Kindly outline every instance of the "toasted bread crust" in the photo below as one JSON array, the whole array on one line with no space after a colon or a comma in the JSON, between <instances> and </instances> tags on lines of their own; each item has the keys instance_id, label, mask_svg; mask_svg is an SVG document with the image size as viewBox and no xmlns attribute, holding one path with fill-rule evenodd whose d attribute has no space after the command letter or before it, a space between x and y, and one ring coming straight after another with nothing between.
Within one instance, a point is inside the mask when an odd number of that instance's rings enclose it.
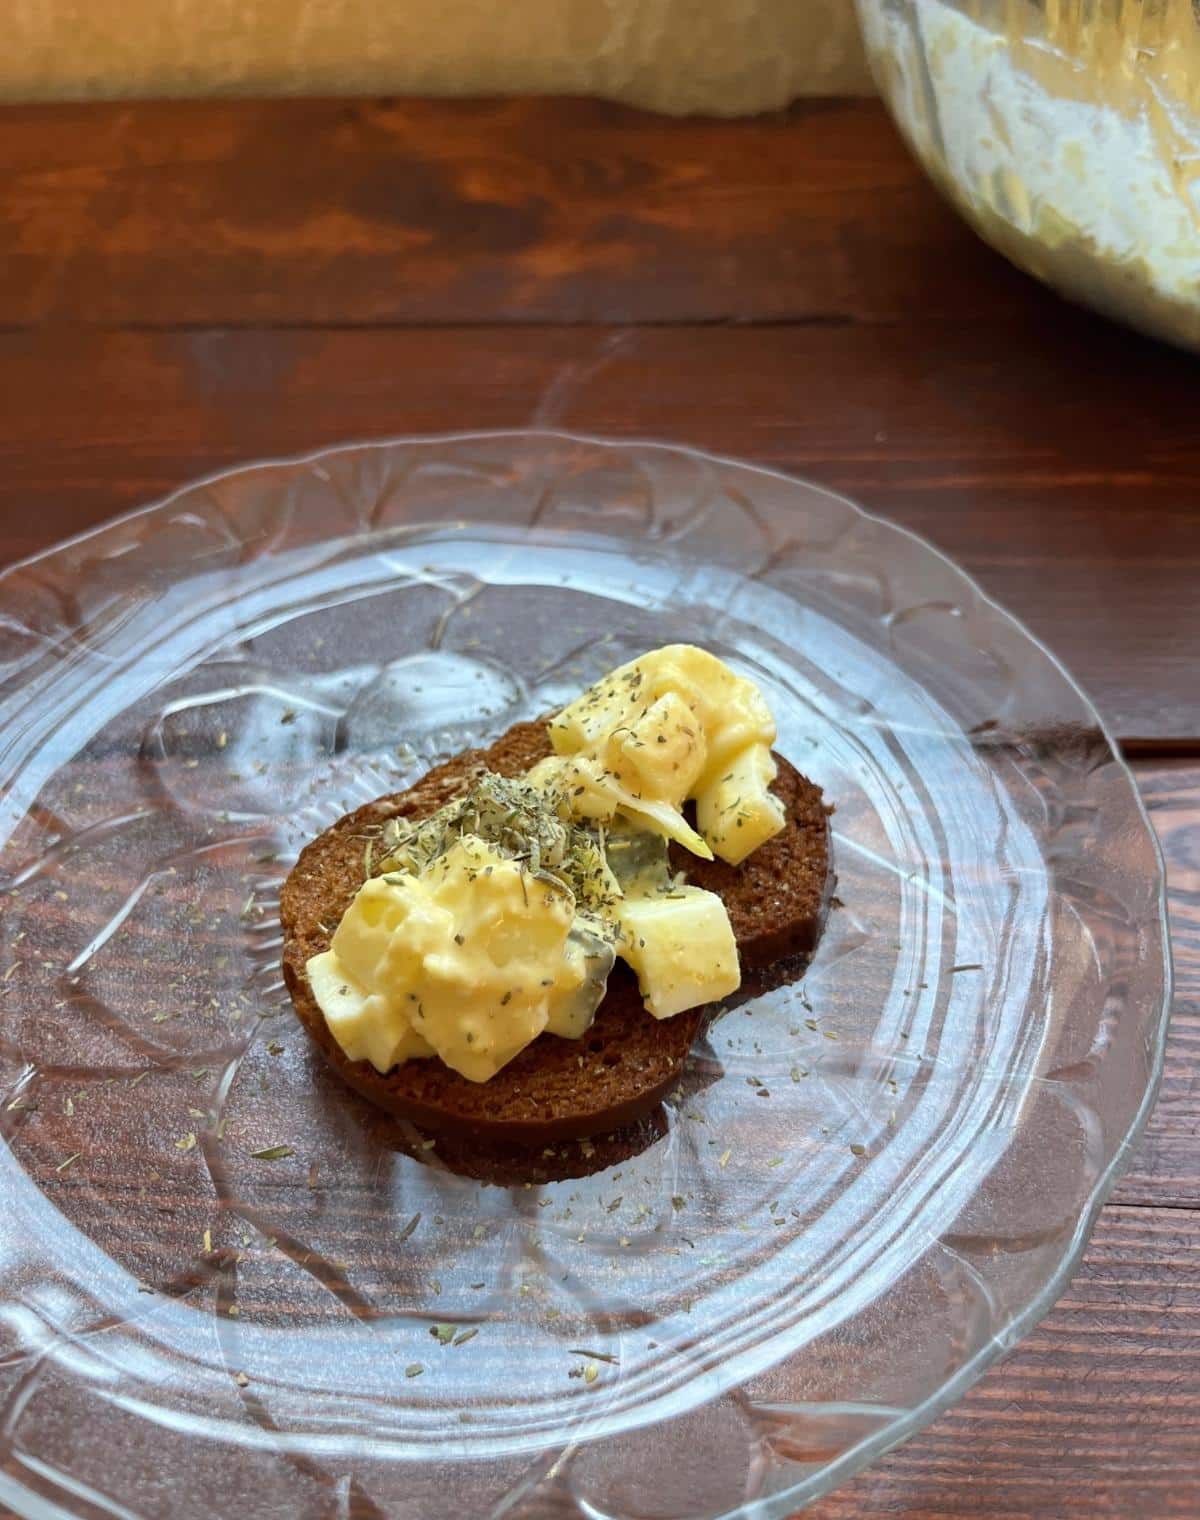
<instances>
[{"instance_id":1,"label":"toasted bread crust","mask_svg":"<svg viewBox=\"0 0 1200 1520\"><path fill-rule=\"evenodd\" d=\"M329 948L330 934L362 883L364 840L394 816L426 816L465 789L484 768L516 777L550 751L544 722L517 723L488 749L467 751L432 770L409 790L378 799L343 817L305 848L285 883L281 897L284 977L299 1019L344 1080L376 1105L429 1131L507 1145L537 1145L607 1133L630 1124L653 1110L679 1077L692 1044L710 1010L697 1008L660 1022L645 1011L634 975L618 961L593 1025L579 1041L541 1035L486 1083L471 1083L436 1059L413 1061L382 1075L367 1061L349 1061L332 1036L310 990L304 969L309 958ZM819 790L780 757L775 789L789 816L786 828L738 867L702 861L672 846L673 865L687 870L690 882L720 893L727 907L745 973L809 954L816 944L832 892L828 818Z\"/></svg>"}]
</instances>

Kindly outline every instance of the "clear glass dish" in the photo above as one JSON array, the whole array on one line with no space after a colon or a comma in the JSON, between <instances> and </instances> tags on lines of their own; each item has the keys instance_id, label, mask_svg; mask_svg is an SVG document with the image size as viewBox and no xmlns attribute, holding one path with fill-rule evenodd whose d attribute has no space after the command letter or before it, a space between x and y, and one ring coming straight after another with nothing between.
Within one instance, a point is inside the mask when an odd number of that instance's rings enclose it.
<instances>
[{"instance_id":1,"label":"clear glass dish","mask_svg":"<svg viewBox=\"0 0 1200 1520\"><path fill-rule=\"evenodd\" d=\"M1052 657L933 548L813 485L675 448L512 433L359 446L219 476L10 571L0 581L3 1097L0 1160L0 1502L19 1514L393 1516L781 1517L830 1487L960 1395L1054 1301L1154 1097L1170 984L1160 856L1134 787L1090 705ZM629 653L676 638L705 643L760 680L780 721L780 746L832 799L839 900L808 976L716 1021L649 1149L583 1177L505 1189L459 1177L328 1075L292 1017L278 974L277 887L305 839L356 802L405 784L436 758L552 706ZM585 1149L566 1148L560 1170L587 1171Z\"/></svg>"},{"instance_id":2,"label":"clear glass dish","mask_svg":"<svg viewBox=\"0 0 1200 1520\"><path fill-rule=\"evenodd\" d=\"M1200 10L1192 0L856 0L875 79L905 138L932 179L982 236L1016 264L1070 297L1171 342L1200 349Z\"/></svg>"}]
</instances>

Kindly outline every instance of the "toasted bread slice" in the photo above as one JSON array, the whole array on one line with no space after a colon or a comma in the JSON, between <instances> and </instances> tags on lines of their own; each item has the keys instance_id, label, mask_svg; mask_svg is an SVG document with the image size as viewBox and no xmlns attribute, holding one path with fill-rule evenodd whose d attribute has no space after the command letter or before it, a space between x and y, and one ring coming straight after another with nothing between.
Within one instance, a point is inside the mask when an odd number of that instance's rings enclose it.
<instances>
[{"instance_id":1,"label":"toasted bread slice","mask_svg":"<svg viewBox=\"0 0 1200 1520\"><path fill-rule=\"evenodd\" d=\"M466 789L483 769L518 777L551 751L544 722L518 723L487 749L466 751L432 770L409 790L376 800L345 816L304 849L282 890L283 971L297 1014L334 1068L349 1084L378 1106L427 1130L509 1145L533 1145L609 1133L649 1113L674 1084L709 1010L700 1007L659 1022L645 1010L633 972L618 961L593 1025L579 1041L542 1034L486 1083L472 1083L436 1059L413 1060L383 1075L366 1061L349 1061L330 1033L305 977L306 961L329 948L331 928L338 923L363 881L364 842L391 817L428 815ZM774 789L786 809L787 826L737 867L701 860L672 845L672 866L686 870L690 882L721 894L737 941L744 975L780 965L796 975L819 937L832 889L828 817L820 790L778 755L779 773Z\"/></svg>"}]
</instances>

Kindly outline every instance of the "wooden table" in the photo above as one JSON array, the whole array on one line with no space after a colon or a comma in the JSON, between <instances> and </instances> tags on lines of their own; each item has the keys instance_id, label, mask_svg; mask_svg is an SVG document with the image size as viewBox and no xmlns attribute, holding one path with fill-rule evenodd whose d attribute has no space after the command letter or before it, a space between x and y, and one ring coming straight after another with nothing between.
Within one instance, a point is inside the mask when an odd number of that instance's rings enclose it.
<instances>
[{"instance_id":1,"label":"wooden table","mask_svg":"<svg viewBox=\"0 0 1200 1520\"><path fill-rule=\"evenodd\" d=\"M876 104L825 101L750 123L672 122L587 102L198 104L9 109L0 138L0 561L16 559L221 466L355 438L531 424L685 441L810 476L927 535L1048 642L1089 690L1132 762L1168 859L1178 979L1174 1021L1160 1103L1069 1290L1043 1323L956 1408L810 1512L824 1520L878 1517L1193 1517L1200 1514L1200 600L1200 376L1196 362L1063 305L979 244L925 185Z\"/></svg>"}]
</instances>

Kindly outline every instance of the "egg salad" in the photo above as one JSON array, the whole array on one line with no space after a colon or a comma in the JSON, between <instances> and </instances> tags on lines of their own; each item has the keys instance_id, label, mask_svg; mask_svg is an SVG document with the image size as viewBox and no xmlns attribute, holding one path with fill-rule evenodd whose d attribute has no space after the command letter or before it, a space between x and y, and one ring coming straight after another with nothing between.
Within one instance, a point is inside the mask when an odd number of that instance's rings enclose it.
<instances>
[{"instance_id":1,"label":"egg salad","mask_svg":"<svg viewBox=\"0 0 1200 1520\"><path fill-rule=\"evenodd\" d=\"M648 653L604 677L547 723L552 753L519 779L482 771L463 794L425 818L394 817L385 825L378 857L334 932L329 949L306 963L309 983L330 1030L345 1054L385 1072L410 1059L437 1058L472 1082L486 1082L541 1033L579 1039L594 1019L618 955L635 971L647 1011L660 1020L731 994L741 981L736 942L722 898L688 883L667 858L672 840L705 860L717 857L735 865L784 826L784 813L773 793L775 723L758 687L700 648L674 644ZM695 828L683 816L686 803L695 804Z\"/></svg>"}]
</instances>

